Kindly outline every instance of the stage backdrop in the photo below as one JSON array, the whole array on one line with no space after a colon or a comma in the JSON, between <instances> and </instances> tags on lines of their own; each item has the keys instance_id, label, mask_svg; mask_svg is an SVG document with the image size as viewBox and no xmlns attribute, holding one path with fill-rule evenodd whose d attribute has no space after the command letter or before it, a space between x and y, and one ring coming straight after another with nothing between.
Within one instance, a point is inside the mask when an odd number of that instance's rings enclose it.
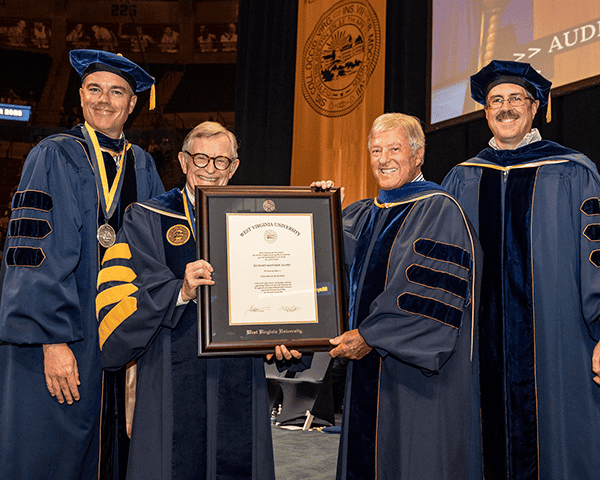
<instances>
[{"instance_id":1,"label":"stage backdrop","mask_svg":"<svg viewBox=\"0 0 600 480\"><path fill-rule=\"evenodd\" d=\"M298 7L298 23L296 57L293 147L291 178L291 185L306 185L315 180L331 180L346 187L346 205L355 200L376 196L378 188L371 171L366 140L373 120L384 112L385 70L385 26L386 0L331 0L301 1Z\"/></svg>"},{"instance_id":2,"label":"stage backdrop","mask_svg":"<svg viewBox=\"0 0 600 480\"><path fill-rule=\"evenodd\" d=\"M236 92L236 134L240 139L241 164L233 179L236 184L259 185L290 185L294 110L295 72L299 7L323 3L330 0L240 0ZM385 21L380 17L381 24L385 25L385 52L380 52L380 63L385 57L385 112L400 112L413 115L425 122L427 115L429 49L428 1L395 0L387 2ZM539 114L534 124L545 138L583 152L600 166L600 143L597 139L600 128L600 85L592 84L587 88L560 96L552 96L552 122L547 124ZM475 155L486 146L492 135L482 114L472 121L438 129L429 130L426 135L425 163L423 167L425 178L439 183L453 166ZM340 136L357 143L366 155L366 132L348 131ZM294 143L303 142L313 157L317 159L321 147L311 135L301 139L295 138ZM305 174L306 182L320 179L321 172L309 160ZM340 158L324 159L331 163L340 163ZM376 116L375 112L366 122L370 124ZM349 191L353 199L361 196ZM363 198L375 195L364 194Z\"/></svg>"},{"instance_id":3,"label":"stage backdrop","mask_svg":"<svg viewBox=\"0 0 600 480\"><path fill-rule=\"evenodd\" d=\"M350 169L348 160L339 153L328 158L320 152L323 142L329 151L333 149L321 132L304 134L303 139L296 135L293 144L306 152L300 178L296 174L291 181L292 145L295 111L295 88L297 49L302 55L306 41L297 41L299 11L306 7L320 8L321 13L314 14L317 20L331 7L317 6L336 3L329 0L240 0L239 4L235 134L239 137L241 164L231 183L242 185L308 185L311 181L327 179L318 162L329 164L331 169L351 171L353 175L371 176L367 152L367 135L373 120L383 112L402 112L424 119L426 111L427 81L427 1L395 0L387 3L386 12L382 15L380 3L369 1L379 20L379 31L382 38L376 67L369 78L368 89L376 82L382 82L377 76L385 74L385 88L379 83L377 103L385 96L385 107L377 106L362 119L356 130L350 126L336 136L337 141L356 146L352 154L362 154L362 163ZM353 199L374 197L377 190L364 193L357 192L336 175L329 177L347 187L347 195ZM424 168L426 177L440 179L440 174L433 176L431 170L436 168L436 163L426 161ZM371 99L364 99L364 92L360 108L370 108ZM306 27L307 35L313 32ZM314 117L322 117L313 111ZM344 207L350 203L347 197Z\"/></svg>"},{"instance_id":4,"label":"stage backdrop","mask_svg":"<svg viewBox=\"0 0 600 480\"><path fill-rule=\"evenodd\" d=\"M294 89L294 77L298 0L240 0L239 5L236 83L235 132L239 140L240 166L230 183L238 185L290 185Z\"/></svg>"}]
</instances>

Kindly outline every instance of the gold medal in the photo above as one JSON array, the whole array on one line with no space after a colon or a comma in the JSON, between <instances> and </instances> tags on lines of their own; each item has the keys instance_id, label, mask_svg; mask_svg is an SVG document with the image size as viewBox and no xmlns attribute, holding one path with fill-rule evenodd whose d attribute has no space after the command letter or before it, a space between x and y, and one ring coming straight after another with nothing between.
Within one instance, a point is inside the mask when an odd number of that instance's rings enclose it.
<instances>
[{"instance_id":1,"label":"gold medal","mask_svg":"<svg viewBox=\"0 0 600 480\"><path fill-rule=\"evenodd\" d=\"M97 233L97 237L98 241L103 248L108 248L114 245L116 240L116 235L115 231L112 226L107 223L105 223L98 228Z\"/></svg>"}]
</instances>

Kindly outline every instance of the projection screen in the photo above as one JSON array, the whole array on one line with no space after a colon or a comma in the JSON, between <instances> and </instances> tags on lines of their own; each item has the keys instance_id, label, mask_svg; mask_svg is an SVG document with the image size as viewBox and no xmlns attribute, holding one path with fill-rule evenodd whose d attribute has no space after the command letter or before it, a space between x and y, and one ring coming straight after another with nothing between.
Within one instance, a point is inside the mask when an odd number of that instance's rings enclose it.
<instances>
[{"instance_id":1,"label":"projection screen","mask_svg":"<svg viewBox=\"0 0 600 480\"><path fill-rule=\"evenodd\" d=\"M494 59L528 62L553 83L552 89L572 84L575 89L578 82L600 76L600 0L431 0L431 70L429 122L431 126L441 126L461 120L466 115L482 108L470 98L469 77Z\"/></svg>"}]
</instances>

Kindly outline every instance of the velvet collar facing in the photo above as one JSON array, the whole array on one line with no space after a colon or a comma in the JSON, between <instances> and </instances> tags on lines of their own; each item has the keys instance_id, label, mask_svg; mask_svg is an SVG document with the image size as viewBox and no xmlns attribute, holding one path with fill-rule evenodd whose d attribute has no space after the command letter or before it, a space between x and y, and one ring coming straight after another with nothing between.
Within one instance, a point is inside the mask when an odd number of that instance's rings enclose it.
<instances>
[{"instance_id":1,"label":"velvet collar facing","mask_svg":"<svg viewBox=\"0 0 600 480\"><path fill-rule=\"evenodd\" d=\"M421 193L428 190L444 190L438 184L428 181L412 181L396 189L386 190L381 189L377 198L379 203L388 203L397 202L409 196Z\"/></svg>"},{"instance_id":2,"label":"velvet collar facing","mask_svg":"<svg viewBox=\"0 0 600 480\"><path fill-rule=\"evenodd\" d=\"M122 152L125 141L125 137L122 133L119 139L113 139L102 133L98 131L94 130L98 139L99 144L102 149L109 150L113 152ZM85 140L81 131L82 124L78 124L71 130L65 133L75 136L80 139Z\"/></svg>"},{"instance_id":3,"label":"velvet collar facing","mask_svg":"<svg viewBox=\"0 0 600 480\"><path fill-rule=\"evenodd\" d=\"M575 155L580 156L579 152L562 146L554 142L546 140L541 140L513 150L495 150L489 147L480 152L477 157L505 167L541 160L545 158L551 157Z\"/></svg>"},{"instance_id":4,"label":"velvet collar facing","mask_svg":"<svg viewBox=\"0 0 600 480\"><path fill-rule=\"evenodd\" d=\"M167 212L174 213L181 215L185 215L185 210L183 204L183 197L181 189L175 188L161 195L147 201L144 204L159 210L166 210Z\"/></svg>"}]
</instances>

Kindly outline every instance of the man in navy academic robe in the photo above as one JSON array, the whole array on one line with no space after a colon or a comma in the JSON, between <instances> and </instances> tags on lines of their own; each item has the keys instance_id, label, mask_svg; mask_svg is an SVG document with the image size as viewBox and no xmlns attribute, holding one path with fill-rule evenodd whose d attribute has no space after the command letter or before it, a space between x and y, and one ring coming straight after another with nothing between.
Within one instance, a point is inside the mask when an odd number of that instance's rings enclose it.
<instances>
[{"instance_id":1,"label":"man in navy academic robe","mask_svg":"<svg viewBox=\"0 0 600 480\"><path fill-rule=\"evenodd\" d=\"M418 119L401 114L384 114L374 121L369 138L371 167L381 189L377 198L357 201L343 211L346 263L349 268L350 330L330 341L336 346L330 354L351 359L348 370L337 474L338 479L389 479L406 480L481 479L481 466L476 311L481 257L477 238L457 201L435 183L424 181L421 171L424 155L424 135Z\"/></svg>"},{"instance_id":2,"label":"man in navy academic robe","mask_svg":"<svg viewBox=\"0 0 600 480\"><path fill-rule=\"evenodd\" d=\"M12 201L12 212L2 264L0 315L0 473L1 479L26 480L41 478L87 480L98 478L102 373L94 303L99 261L105 249L98 241L99 228L118 230L126 207L132 202L149 198L164 191L151 156L138 147L126 143L122 129L137 100L135 92L148 89L154 80L137 65L122 57L104 51L71 51L71 63L82 76L81 101L86 123L42 141L30 152L24 165L18 190ZM99 179L95 176L101 166L104 173ZM110 212L103 207L106 202L111 206Z\"/></svg>"},{"instance_id":3,"label":"man in navy academic robe","mask_svg":"<svg viewBox=\"0 0 600 480\"><path fill-rule=\"evenodd\" d=\"M484 466L486 479L543 480L588 479L599 477L600 466L600 387L594 384L592 370L600 375L600 324L600 178L594 164L581 153L543 139L531 123L538 109L547 104L551 84L528 64L508 61L493 61L470 79L473 99L484 105L488 124L494 135L489 146L472 159L455 167L444 180L443 186L458 198L478 232L485 255L480 316L480 360Z\"/></svg>"},{"instance_id":4,"label":"man in navy academic robe","mask_svg":"<svg viewBox=\"0 0 600 480\"><path fill-rule=\"evenodd\" d=\"M187 181L184 190L175 189L147 202L131 205L115 245L107 251L99 278L97 304L103 367L111 370L137 360L137 386L127 478L131 480L185 480L222 479L274 480L274 467L266 382L263 357L198 357L198 316L196 292L199 285L212 285L212 267L205 260L197 260L194 221L194 186L199 185L226 185L239 165L236 137L217 122L204 122L191 131L185 139L179 158Z\"/></svg>"}]
</instances>

